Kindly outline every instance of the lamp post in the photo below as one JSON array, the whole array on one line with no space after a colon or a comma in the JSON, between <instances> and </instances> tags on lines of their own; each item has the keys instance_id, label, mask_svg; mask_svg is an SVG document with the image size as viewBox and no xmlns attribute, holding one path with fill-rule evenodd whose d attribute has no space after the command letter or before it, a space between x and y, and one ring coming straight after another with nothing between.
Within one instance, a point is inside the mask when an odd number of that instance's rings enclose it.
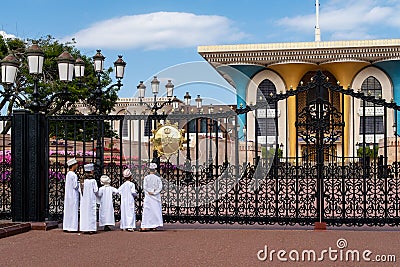
<instances>
[{"instance_id":1,"label":"lamp post","mask_svg":"<svg viewBox=\"0 0 400 267\"><path fill-rule=\"evenodd\" d=\"M42 50L38 45L37 43L33 43L27 50L26 53L28 61L29 72L32 76L33 74L34 82L34 90L32 95L33 99L33 100L29 106L29 107L34 113L38 113L40 109L39 97L38 88L39 75L41 75L43 71L44 54Z\"/></svg>"},{"instance_id":2,"label":"lamp post","mask_svg":"<svg viewBox=\"0 0 400 267\"><path fill-rule=\"evenodd\" d=\"M139 85L137 87L138 92L138 96L140 100L140 105L145 105L151 111L152 115L157 115L157 111L163 108L165 105L172 104L174 108L178 106L174 103L179 103L179 102L175 96L173 99L174 86L172 82L172 80L168 80L168 82L165 86L168 100L163 102L159 101L157 101L157 96L159 93L159 88L160 82L157 78L157 76L154 76L152 81L151 82L152 92L154 96L153 101L150 105L149 103L143 101L143 100L145 96L146 86L145 86L143 81L140 81Z\"/></svg>"},{"instance_id":3,"label":"lamp post","mask_svg":"<svg viewBox=\"0 0 400 267\"><path fill-rule=\"evenodd\" d=\"M189 117L188 117L186 121L186 132L187 150L186 161L187 169L190 165L191 158L190 153L190 145L189 147L190 142L189 125L190 122ZM186 93L184 96L184 101L186 108L186 112L189 113L190 106L191 102L191 96L188 91Z\"/></svg>"},{"instance_id":4,"label":"lamp post","mask_svg":"<svg viewBox=\"0 0 400 267\"><path fill-rule=\"evenodd\" d=\"M139 85L137 86L138 96L140 100L140 105L144 105L150 110L151 114L150 119L154 120L158 120L158 110L162 109L164 106L172 104L173 108L177 109L179 104L179 100L175 97L173 97L174 87L172 80L168 80L167 84L165 86L168 100L162 102L157 100L157 95L159 94L159 90L160 82L157 78L157 76L154 76L151 82L152 93L154 97L152 103L148 103L143 101L146 91L146 87L143 81L140 81ZM153 157L152 162L157 164L159 171L160 165L160 161L157 150L153 150ZM147 149L150 155L150 143Z\"/></svg>"},{"instance_id":5,"label":"lamp post","mask_svg":"<svg viewBox=\"0 0 400 267\"><path fill-rule=\"evenodd\" d=\"M247 165L248 158L248 154L247 139L247 134L246 125L244 125L243 128L243 133L245 141L245 164Z\"/></svg>"},{"instance_id":6,"label":"lamp post","mask_svg":"<svg viewBox=\"0 0 400 267\"><path fill-rule=\"evenodd\" d=\"M96 74L97 80L97 84L93 94L96 98L96 112L100 114L103 112L102 107L102 98L104 94L112 89L112 88L117 87L119 89L123 86L121 82L124 76L125 70L126 62L124 62L121 55L119 55L117 60L114 63L115 77L118 81L114 84L113 84L107 88L102 88L101 79L103 73L104 63L105 57L101 54L101 50L97 50L97 53L93 57L93 64L94 70ZM81 62L75 69L75 73L82 77L84 74L84 66ZM80 62L79 58L77 61Z\"/></svg>"},{"instance_id":7,"label":"lamp post","mask_svg":"<svg viewBox=\"0 0 400 267\"><path fill-rule=\"evenodd\" d=\"M398 175L398 165L399 167L398 160L398 141L397 124L397 110L395 113L395 121L393 125L393 130L395 138L394 152L395 156L395 160L396 164L394 164L395 170L395 176L397 179Z\"/></svg>"},{"instance_id":8,"label":"lamp post","mask_svg":"<svg viewBox=\"0 0 400 267\"><path fill-rule=\"evenodd\" d=\"M209 142L209 155L208 164L210 165L210 169L213 163L212 146L212 134L213 124L214 122L211 117L210 119L209 126L210 141ZM212 116L214 109L212 104L210 104L208 108L209 113L210 117Z\"/></svg>"},{"instance_id":9,"label":"lamp post","mask_svg":"<svg viewBox=\"0 0 400 267\"><path fill-rule=\"evenodd\" d=\"M12 89L15 83L20 62L12 55L8 55L1 61L2 83L4 90L0 92L3 97L2 104L13 98L17 100L20 107L31 110L33 114L26 110L15 110L12 119L12 134L13 145L12 150L14 154L12 163L13 173L19 173L13 177L13 198L19 201L12 201L13 220L20 221L43 221L48 208L48 201L45 197L48 187L48 167L45 160L46 154L46 130L45 117L43 113L47 112L57 97L63 105L67 100L68 91L66 85L73 80L74 74L76 78L83 78L86 64L79 57L76 61L68 51L64 51L57 59L59 79L64 85L62 90L46 97L39 86L39 82L43 73L44 53L35 41L26 51L29 75L33 77L33 91L30 95L31 100L27 101L28 95ZM99 50L94 59L94 64L98 80L97 86L93 93L97 97L96 110L101 112L101 100L103 92L101 86L101 77L104 59ZM101 175L103 163L102 144L103 131L98 131L96 160L97 172ZM109 90L114 86L122 86L120 81L123 77L125 65L120 55L118 60L114 63L118 82L106 89ZM99 119L98 129L102 128L103 124Z\"/></svg>"},{"instance_id":10,"label":"lamp post","mask_svg":"<svg viewBox=\"0 0 400 267\"><path fill-rule=\"evenodd\" d=\"M268 167L270 163L270 159L271 151L270 153L272 146L272 144L267 143L266 146L266 155L267 165Z\"/></svg>"},{"instance_id":11,"label":"lamp post","mask_svg":"<svg viewBox=\"0 0 400 267\"><path fill-rule=\"evenodd\" d=\"M12 217L14 221L43 221L47 213L48 205L47 195L48 167L45 160L46 154L46 148L45 116L42 112L47 110L56 97L60 97L62 101L67 101L60 96L67 94L66 85L63 91L53 94L49 97L41 97L39 91L38 83L43 71L44 54L37 43L33 43L26 51L29 74L33 76L33 91L30 101L25 101L21 96L27 99L27 95L13 89L14 84L16 83L17 73L20 63L13 55L8 55L1 61L2 83L4 91L0 92L3 98L2 105L13 98L18 100L20 107L33 111L33 114L26 110L15 110L12 119L12 129L11 133L13 157L12 166L13 171L12 176ZM72 80L73 73L72 73L74 61L70 54L65 51L57 58L59 77L60 81L66 83Z\"/></svg>"},{"instance_id":12,"label":"lamp post","mask_svg":"<svg viewBox=\"0 0 400 267\"><path fill-rule=\"evenodd\" d=\"M93 65L97 80L97 84L95 90L92 92L96 99L96 113L101 114L104 112L102 105L102 101L103 95L116 86L119 90L122 86L121 80L123 79L125 71L126 62L124 62L121 55L119 55L117 60L114 63L115 77L118 81L114 84L113 84L106 88L102 88L102 82L101 78L103 73L105 57L101 54L101 50L97 50L95 55L93 57ZM104 131L104 121L99 118L97 121L97 129L96 152L95 176L98 181L103 173L104 163L104 149L103 145ZM75 73L77 77L84 77L84 64L82 64L81 59L77 59L76 63L79 63L75 67Z\"/></svg>"}]
</instances>

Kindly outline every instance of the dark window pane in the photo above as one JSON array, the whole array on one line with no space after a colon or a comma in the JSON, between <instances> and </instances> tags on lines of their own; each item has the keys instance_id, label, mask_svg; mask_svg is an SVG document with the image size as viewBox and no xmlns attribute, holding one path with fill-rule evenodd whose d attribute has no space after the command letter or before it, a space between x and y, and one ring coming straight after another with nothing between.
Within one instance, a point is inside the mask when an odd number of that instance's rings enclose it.
<instances>
[{"instance_id":1,"label":"dark window pane","mask_svg":"<svg viewBox=\"0 0 400 267\"><path fill-rule=\"evenodd\" d=\"M360 134L364 134L364 121L365 123L365 134L382 134L384 133L384 129L383 116L369 116L363 117L364 116L360 117Z\"/></svg>"},{"instance_id":2,"label":"dark window pane","mask_svg":"<svg viewBox=\"0 0 400 267\"><path fill-rule=\"evenodd\" d=\"M200 121L200 131L198 132L202 133L206 133L207 131L207 119L202 118Z\"/></svg>"},{"instance_id":3,"label":"dark window pane","mask_svg":"<svg viewBox=\"0 0 400 267\"><path fill-rule=\"evenodd\" d=\"M124 120L120 122L123 123L122 128L122 137L127 137L129 136L128 127L128 123L131 122L127 120Z\"/></svg>"},{"instance_id":4,"label":"dark window pane","mask_svg":"<svg viewBox=\"0 0 400 267\"><path fill-rule=\"evenodd\" d=\"M189 120L188 129L189 133L195 133L196 131L196 120L191 120L190 122Z\"/></svg>"},{"instance_id":5,"label":"dark window pane","mask_svg":"<svg viewBox=\"0 0 400 267\"><path fill-rule=\"evenodd\" d=\"M271 92L274 96L276 93L276 89L275 85L269 80L267 79L263 81L262 81L259 86L257 92L257 100L261 99L259 98L261 97L265 97L270 96ZM275 109L275 103L268 103L269 105L269 109Z\"/></svg>"},{"instance_id":6,"label":"dark window pane","mask_svg":"<svg viewBox=\"0 0 400 267\"><path fill-rule=\"evenodd\" d=\"M382 95L382 87L378 80L375 77L371 76L364 80L364 81L361 87L361 91L366 95L370 95L375 97L376 98L380 98ZM365 106L374 106L374 104L370 102L365 101ZM361 106L364 106L364 101L361 101Z\"/></svg>"},{"instance_id":7,"label":"dark window pane","mask_svg":"<svg viewBox=\"0 0 400 267\"><path fill-rule=\"evenodd\" d=\"M257 127L257 136L275 136L276 134L276 128L275 119L267 118L269 119L257 119L256 125Z\"/></svg>"},{"instance_id":8,"label":"dark window pane","mask_svg":"<svg viewBox=\"0 0 400 267\"><path fill-rule=\"evenodd\" d=\"M144 135L146 136L150 136L153 134L151 133L152 127L152 121L153 120L149 119L147 120L146 120L145 124Z\"/></svg>"}]
</instances>

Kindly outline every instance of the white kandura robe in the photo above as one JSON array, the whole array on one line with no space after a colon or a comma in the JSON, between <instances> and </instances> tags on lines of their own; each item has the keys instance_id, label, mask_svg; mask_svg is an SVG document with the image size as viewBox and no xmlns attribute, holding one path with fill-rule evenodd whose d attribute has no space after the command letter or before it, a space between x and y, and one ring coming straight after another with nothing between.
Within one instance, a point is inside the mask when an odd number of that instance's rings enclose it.
<instances>
[{"instance_id":1,"label":"white kandura robe","mask_svg":"<svg viewBox=\"0 0 400 267\"><path fill-rule=\"evenodd\" d=\"M64 205L63 228L64 231L78 231L78 221L79 223L78 214L79 207L80 191L80 186L78 182L78 178L74 171L69 171L66 176L65 183Z\"/></svg>"},{"instance_id":2,"label":"white kandura robe","mask_svg":"<svg viewBox=\"0 0 400 267\"><path fill-rule=\"evenodd\" d=\"M142 217L141 228L155 228L159 226L163 226L162 209L161 201L161 197L160 193L162 189L162 183L161 178L154 174L149 174L144 178L143 187L145 194L143 206L143 212ZM150 195L149 192L153 193L153 195Z\"/></svg>"},{"instance_id":3,"label":"white kandura robe","mask_svg":"<svg viewBox=\"0 0 400 267\"><path fill-rule=\"evenodd\" d=\"M103 185L105 186L100 187L98 193L98 197L100 206L99 211L99 226L112 225L114 226L115 224L114 210L113 203L113 195L119 194L117 189L113 187L108 185Z\"/></svg>"},{"instance_id":4,"label":"white kandura robe","mask_svg":"<svg viewBox=\"0 0 400 267\"><path fill-rule=\"evenodd\" d=\"M80 205L80 231L87 232L92 232L97 230L96 219L96 193L98 192L98 188L97 183L95 179L85 179L84 181L82 197Z\"/></svg>"},{"instance_id":5,"label":"white kandura robe","mask_svg":"<svg viewBox=\"0 0 400 267\"><path fill-rule=\"evenodd\" d=\"M137 195L134 182L126 181L120 186L118 190L121 196L121 213L120 228L123 229L136 228L136 224L135 203L135 199L134 199Z\"/></svg>"}]
</instances>

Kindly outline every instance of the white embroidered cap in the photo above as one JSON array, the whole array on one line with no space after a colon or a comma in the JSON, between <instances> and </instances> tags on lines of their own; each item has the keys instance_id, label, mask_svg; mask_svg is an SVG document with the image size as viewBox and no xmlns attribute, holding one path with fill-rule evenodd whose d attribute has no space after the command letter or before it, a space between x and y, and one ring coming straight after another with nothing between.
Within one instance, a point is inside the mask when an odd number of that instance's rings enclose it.
<instances>
[{"instance_id":1,"label":"white embroidered cap","mask_svg":"<svg viewBox=\"0 0 400 267\"><path fill-rule=\"evenodd\" d=\"M131 173L130 169L125 169L123 172L123 177L127 178L131 176L132 175L132 171Z\"/></svg>"},{"instance_id":2,"label":"white embroidered cap","mask_svg":"<svg viewBox=\"0 0 400 267\"><path fill-rule=\"evenodd\" d=\"M70 159L67 161L67 166L69 167L73 165L78 163L76 159L74 158Z\"/></svg>"},{"instance_id":3,"label":"white embroidered cap","mask_svg":"<svg viewBox=\"0 0 400 267\"><path fill-rule=\"evenodd\" d=\"M87 172L95 170L94 169L94 164L93 163L89 163L89 164L84 165L84 171Z\"/></svg>"},{"instance_id":4,"label":"white embroidered cap","mask_svg":"<svg viewBox=\"0 0 400 267\"><path fill-rule=\"evenodd\" d=\"M108 185L112 182L111 181L110 177L106 175L102 175L100 178L100 181L102 185Z\"/></svg>"},{"instance_id":5,"label":"white embroidered cap","mask_svg":"<svg viewBox=\"0 0 400 267\"><path fill-rule=\"evenodd\" d=\"M153 169L153 170L157 169L157 164L155 163L150 163L149 165L149 169Z\"/></svg>"}]
</instances>

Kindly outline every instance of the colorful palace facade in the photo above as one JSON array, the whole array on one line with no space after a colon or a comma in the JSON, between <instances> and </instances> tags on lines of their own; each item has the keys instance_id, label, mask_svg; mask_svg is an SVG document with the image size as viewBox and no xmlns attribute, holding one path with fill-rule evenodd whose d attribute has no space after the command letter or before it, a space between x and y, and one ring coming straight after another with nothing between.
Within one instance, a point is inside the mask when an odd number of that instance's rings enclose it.
<instances>
[{"instance_id":1,"label":"colorful palace facade","mask_svg":"<svg viewBox=\"0 0 400 267\"><path fill-rule=\"evenodd\" d=\"M208 62L227 80L237 89L237 105L249 105L257 103L260 93L266 95L272 92L276 93L285 92L290 88L294 89L302 82L306 83L320 69L332 83L339 83L345 88L350 88L391 101L393 99L396 103L400 103L400 39L388 40L334 41L299 42L295 43L248 44L234 45L198 46L198 53ZM354 154L357 143L373 143L378 144L386 130L388 139L393 137L394 111L387 113L387 123L383 123L384 117L383 108L367 106L364 110L359 100L353 100L348 95L335 100L339 109L343 111L345 126L343 137L344 149L337 147L338 157L344 150L345 156ZM296 97L289 97L286 103L278 103L279 143L287 144L290 156L295 156L296 143L302 147L302 142L297 142L295 123L296 119ZM247 115L246 121L249 138L255 137L254 116ZM360 121L362 116L366 116L365 121L365 134L361 133ZM275 111L267 110L264 115L265 120L275 115ZM260 143L267 144L273 142L274 138L270 139L260 137Z\"/></svg>"}]
</instances>

